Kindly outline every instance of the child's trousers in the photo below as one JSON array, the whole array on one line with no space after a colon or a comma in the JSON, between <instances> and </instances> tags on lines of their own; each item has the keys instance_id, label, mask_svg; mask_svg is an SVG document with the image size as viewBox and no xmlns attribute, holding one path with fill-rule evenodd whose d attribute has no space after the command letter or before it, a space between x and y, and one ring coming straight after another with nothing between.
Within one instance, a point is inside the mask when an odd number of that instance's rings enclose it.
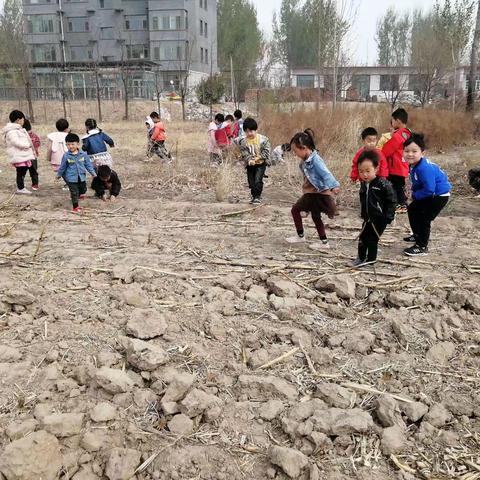
<instances>
[{"instance_id":1,"label":"child's trousers","mask_svg":"<svg viewBox=\"0 0 480 480\"><path fill-rule=\"evenodd\" d=\"M23 167L15 167L16 169L16 177L17 189L22 191L25 187L24 179L29 169L29 167L21 166Z\"/></svg>"},{"instance_id":2,"label":"child's trousers","mask_svg":"<svg viewBox=\"0 0 480 480\"><path fill-rule=\"evenodd\" d=\"M393 187L397 197L397 203L402 206L406 206L407 202L406 191L405 193L406 183L406 178L401 176L395 175L389 175L388 179L391 183Z\"/></svg>"},{"instance_id":3,"label":"child's trousers","mask_svg":"<svg viewBox=\"0 0 480 480\"><path fill-rule=\"evenodd\" d=\"M36 160L32 160L32 166L28 168L29 173L31 178L32 186L38 186L39 184L38 165L38 161Z\"/></svg>"},{"instance_id":4,"label":"child's trousers","mask_svg":"<svg viewBox=\"0 0 480 480\"><path fill-rule=\"evenodd\" d=\"M439 214L447 204L449 200L450 196L435 196L425 199L412 201L408 208L408 215L411 228L416 240L416 244L420 247L428 247L431 229L431 223Z\"/></svg>"},{"instance_id":5,"label":"child's trousers","mask_svg":"<svg viewBox=\"0 0 480 480\"><path fill-rule=\"evenodd\" d=\"M266 168L266 164L247 166L247 172L248 182L251 193L253 199L260 199L263 191L263 180L265 173Z\"/></svg>"},{"instance_id":6,"label":"child's trousers","mask_svg":"<svg viewBox=\"0 0 480 480\"><path fill-rule=\"evenodd\" d=\"M358 251L358 258L363 261L372 262L376 261L378 252L378 244L381 236L387 227L387 223L382 221L378 221L374 222L368 221L363 224L362 231L359 238Z\"/></svg>"},{"instance_id":7,"label":"child's trousers","mask_svg":"<svg viewBox=\"0 0 480 480\"><path fill-rule=\"evenodd\" d=\"M70 191L71 199L73 208L77 208L79 205L79 199L80 195L82 195L86 194L87 190L87 186L86 181L82 181L81 182L80 177L77 182L66 182Z\"/></svg>"}]
</instances>

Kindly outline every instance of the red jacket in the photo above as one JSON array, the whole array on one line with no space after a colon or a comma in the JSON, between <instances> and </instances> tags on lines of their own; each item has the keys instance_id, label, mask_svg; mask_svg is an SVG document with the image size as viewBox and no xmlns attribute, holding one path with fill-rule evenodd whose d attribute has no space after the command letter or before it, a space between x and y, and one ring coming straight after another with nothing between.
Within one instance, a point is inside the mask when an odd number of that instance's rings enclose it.
<instances>
[{"instance_id":1,"label":"red jacket","mask_svg":"<svg viewBox=\"0 0 480 480\"><path fill-rule=\"evenodd\" d=\"M379 158L379 164L378 177L387 178L389 174L389 170L385 156L381 149L375 148L374 150L377 154ZM358 164L358 160L361 154L365 151L365 147L361 147L357 152L354 157L352 161L352 169L350 174L350 178L354 181L359 181Z\"/></svg>"},{"instance_id":2,"label":"red jacket","mask_svg":"<svg viewBox=\"0 0 480 480\"><path fill-rule=\"evenodd\" d=\"M230 125L222 125L216 130L215 131L215 138L217 145L221 148L228 147L231 143L231 132Z\"/></svg>"},{"instance_id":3,"label":"red jacket","mask_svg":"<svg viewBox=\"0 0 480 480\"><path fill-rule=\"evenodd\" d=\"M39 150L41 145L41 143L40 139L37 134L36 134L32 131L30 131L28 132L35 150L36 157L38 158L39 154Z\"/></svg>"},{"instance_id":4,"label":"red jacket","mask_svg":"<svg viewBox=\"0 0 480 480\"><path fill-rule=\"evenodd\" d=\"M403 157L403 146L406 140L411 137L411 132L406 128L401 128L394 132L391 139L384 145L382 150L387 160L389 174L404 177L409 177L409 166Z\"/></svg>"}]
</instances>

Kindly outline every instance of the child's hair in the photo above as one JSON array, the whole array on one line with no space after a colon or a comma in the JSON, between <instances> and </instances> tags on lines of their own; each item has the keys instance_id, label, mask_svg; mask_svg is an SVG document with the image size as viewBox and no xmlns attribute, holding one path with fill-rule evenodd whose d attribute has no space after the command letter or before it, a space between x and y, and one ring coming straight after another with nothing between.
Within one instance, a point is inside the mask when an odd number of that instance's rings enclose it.
<instances>
[{"instance_id":1,"label":"child's hair","mask_svg":"<svg viewBox=\"0 0 480 480\"><path fill-rule=\"evenodd\" d=\"M74 133L69 133L65 138L65 143L79 143L80 141L80 139L78 135Z\"/></svg>"},{"instance_id":2,"label":"child's hair","mask_svg":"<svg viewBox=\"0 0 480 480\"><path fill-rule=\"evenodd\" d=\"M14 123L18 120L23 118L24 120L25 118L25 117L24 113L18 110L13 110L9 115L9 119L11 123Z\"/></svg>"},{"instance_id":3,"label":"child's hair","mask_svg":"<svg viewBox=\"0 0 480 480\"><path fill-rule=\"evenodd\" d=\"M242 118L242 114L243 115L241 110L237 109L234 113L234 118L238 120Z\"/></svg>"},{"instance_id":4,"label":"child's hair","mask_svg":"<svg viewBox=\"0 0 480 480\"><path fill-rule=\"evenodd\" d=\"M361 136L362 140L364 140L369 136L378 136L378 133L376 129L372 127L367 127L362 131Z\"/></svg>"},{"instance_id":5,"label":"child's hair","mask_svg":"<svg viewBox=\"0 0 480 480\"><path fill-rule=\"evenodd\" d=\"M25 118L23 127L27 132L32 130L32 126L29 120Z\"/></svg>"},{"instance_id":6,"label":"child's hair","mask_svg":"<svg viewBox=\"0 0 480 480\"><path fill-rule=\"evenodd\" d=\"M392 118L395 120L400 120L403 124L407 124L408 122L408 114L406 110L402 108L399 108L392 113Z\"/></svg>"},{"instance_id":7,"label":"child's hair","mask_svg":"<svg viewBox=\"0 0 480 480\"><path fill-rule=\"evenodd\" d=\"M234 121L234 117L233 116L229 114L229 115L226 116L225 119L226 120Z\"/></svg>"},{"instance_id":8,"label":"child's hair","mask_svg":"<svg viewBox=\"0 0 480 480\"><path fill-rule=\"evenodd\" d=\"M283 152L290 152L291 150L291 144L289 143L285 143L281 145L281 148Z\"/></svg>"},{"instance_id":9,"label":"child's hair","mask_svg":"<svg viewBox=\"0 0 480 480\"><path fill-rule=\"evenodd\" d=\"M315 139L314 133L312 129L308 128L304 132L300 132L294 135L290 143L298 147L302 148L307 148L313 151L316 150Z\"/></svg>"},{"instance_id":10,"label":"child's hair","mask_svg":"<svg viewBox=\"0 0 480 480\"><path fill-rule=\"evenodd\" d=\"M214 117L217 122L222 123L225 121L225 118L223 114L219 113L214 116L216 117Z\"/></svg>"},{"instance_id":11,"label":"child's hair","mask_svg":"<svg viewBox=\"0 0 480 480\"><path fill-rule=\"evenodd\" d=\"M105 179L110 177L111 173L111 168L107 165L102 165L98 167L97 174L100 179Z\"/></svg>"},{"instance_id":12,"label":"child's hair","mask_svg":"<svg viewBox=\"0 0 480 480\"><path fill-rule=\"evenodd\" d=\"M62 132L63 132L69 128L69 123L66 119L62 118L58 120L57 119L56 125L55 123L57 131Z\"/></svg>"},{"instance_id":13,"label":"child's hair","mask_svg":"<svg viewBox=\"0 0 480 480\"><path fill-rule=\"evenodd\" d=\"M250 130L251 131L257 131L258 129L258 125L255 119L249 117L244 120L244 122L243 127L244 131Z\"/></svg>"},{"instance_id":14,"label":"child's hair","mask_svg":"<svg viewBox=\"0 0 480 480\"><path fill-rule=\"evenodd\" d=\"M378 154L374 151L370 151L366 151L362 152L358 159L357 166L359 168L361 164L366 161L371 161L372 164L376 169L379 165L379 158Z\"/></svg>"},{"instance_id":15,"label":"child's hair","mask_svg":"<svg viewBox=\"0 0 480 480\"><path fill-rule=\"evenodd\" d=\"M426 150L426 144L425 139L423 134L419 133L413 133L410 138L407 139L404 144L404 148L405 148L412 144L416 144L422 151Z\"/></svg>"},{"instance_id":16,"label":"child's hair","mask_svg":"<svg viewBox=\"0 0 480 480\"><path fill-rule=\"evenodd\" d=\"M150 115L150 118L154 119L155 118L160 118L159 114L158 113L154 111L154 113L153 111Z\"/></svg>"},{"instance_id":17,"label":"child's hair","mask_svg":"<svg viewBox=\"0 0 480 480\"><path fill-rule=\"evenodd\" d=\"M91 118L90 118L85 121L85 126L87 130L88 131L92 130L97 129L97 123L95 119Z\"/></svg>"}]
</instances>

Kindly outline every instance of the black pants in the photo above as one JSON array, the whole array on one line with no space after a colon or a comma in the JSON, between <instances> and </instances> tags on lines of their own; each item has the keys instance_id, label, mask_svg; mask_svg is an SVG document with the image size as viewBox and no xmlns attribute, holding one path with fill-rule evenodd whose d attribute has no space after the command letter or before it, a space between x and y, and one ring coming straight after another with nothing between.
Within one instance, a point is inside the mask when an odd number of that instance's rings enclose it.
<instances>
[{"instance_id":1,"label":"black pants","mask_svg":"<svg viewBox=\"0 0 480 480\"><path fill-rule=\"evenodd\" d=\"M387 226L386 222L378 220L373 223L369 221L364 223L359 239L358 250L358 258L363 261L372 262L377 261L378 245L380 238Z\"/></svg>"},{"instance_id":2,"label":"black pants","mask_svg":"<svg viewBox=\"0 0 480 480\"><path fill-rule=\"evenodd\" d=\"M71 197L72 203L73 208L77 208L79 205L79 199L80 195L82 195L86 194L87 190L87 186L86 181L80 181L80 179L79 178L77 182L67 182L68 188L69 188Z\"/></svg>"},{"instance_id":3,"label":"black pants","mask_svg":"<svg viewBox=\"0 0 480 480\"><path fill-rule=\"evenodd\" d=\"M32 186L38 186L39 182L38 167L38 161L36 160L32 160L32 166L28 168L29 173L31 178Z\"/></svg>"},{"instance_id":4,"label":"black pants","mask_svg":"<svg viewBox=\"0 0 480 480\"><path fill-rule=\"evenodd\" d=\"M406 182L406 178L401 176L395 175L389 175L388 179L391 183L393 187L397 197L397 204L402 206L406 206L407 200L405 190Z\"/></svg>"},{"instance_id":5,"label":"black pants","mask_svg":"<svg viewBox=\"0 0 480 480\"><path fill-rule=\"evenodd\" d=\"M263 183L263 178L265 174L266 167L265 163L261 165L247 166L247 174L249 187L251 191L251 194L254 199L261 198L262 193L264 184Z\"/></svg>"},{"instance_id":6,"label":"black pants","mask_svg":"<svg viewBox=\"0 0 480 480\"><path fill-rule=\"evenodd\" d=\"M22 191L25 187L24 179L25 179L26 174L30 167L26 167L22 166L23 167L16 167L16 177L17 189Z\"/></svg>"},{"instance_id":7,"label":"black pants","mask_svg":"<svg viewBox=\"0 0 480 480\"><path fill-rule=\"evenodd\" d=\"M450 196L436 196L420 200L415 200L408 206L408 215L411 228L416 240L416 244L421 247L428 247L431 229L431 223L439 214L447 204L449 200Z\"/></svg>"}]
</instances>

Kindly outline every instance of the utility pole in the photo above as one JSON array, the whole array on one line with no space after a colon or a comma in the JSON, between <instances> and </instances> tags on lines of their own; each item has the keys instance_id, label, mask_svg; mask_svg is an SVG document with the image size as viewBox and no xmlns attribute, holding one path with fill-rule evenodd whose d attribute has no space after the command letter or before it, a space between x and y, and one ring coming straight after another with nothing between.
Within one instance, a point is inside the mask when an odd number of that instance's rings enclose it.
<instances>
[{"instance_id":1,"label":"utility pole","mask_svg":"<svg viewBox=\"0 0 480 480\"><path fill-rule=\"evenodd\" d=\"M474 112L475 108L476 79L477 75L478 55L478 51L480 39L480 0L477 3L477 11L476 24L474 36L472 44L471 57L468 92L467 95L467 101L466 108L467 112Z\"/></svg>"},{"instance_id":2,"label":"utility pole","mask_svg":"<svg viewBox=\"0 0 480 480\"><path fill-rule=\"evenodd\" d=\"M235 107L236 105L235 95L234 80L233 61L233 59L231 55L230 56L230 60L231 78L231 92L232 100L234 104Z\"/></svg>"}]
</instances>

